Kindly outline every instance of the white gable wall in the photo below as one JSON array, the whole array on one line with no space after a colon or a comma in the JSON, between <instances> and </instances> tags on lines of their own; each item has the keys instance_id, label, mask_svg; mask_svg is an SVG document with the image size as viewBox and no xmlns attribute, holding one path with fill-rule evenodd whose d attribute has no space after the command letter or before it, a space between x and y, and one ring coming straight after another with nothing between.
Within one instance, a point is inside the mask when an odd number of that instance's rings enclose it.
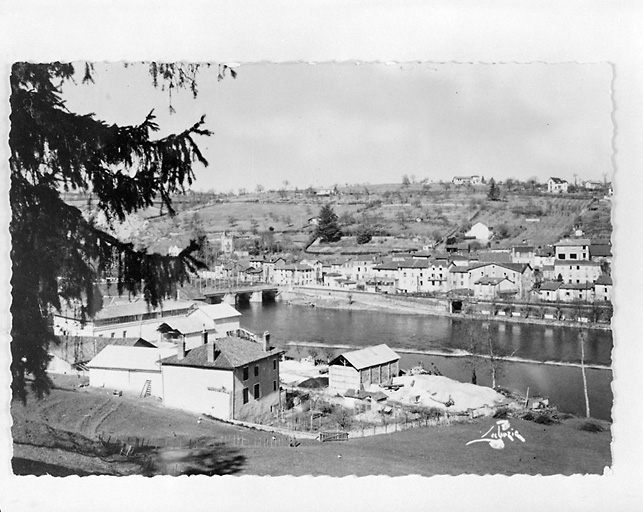
<instances>
[{"instance_id":1,"label":"white gable wall","mask_svg":"<svg viewBox=\"0 0 643 512\"><path fill-rule=\"evenodd\" d=\"M163 392L161 375L161 371L150 371L119 369L89 368L89 385L92 387L113 389L129 394L140 394L147 379L151 381L151 395L162 398Z\"/></svg>"},{"instance_id":2,"label":"white gable wall","mask_svg":"<svg viewBox=\"0 0 643 512\"><path fill-rule=\"evenodd\" d=\"M162 365L162 376L164 391L164 406L180 409L199 414L208 414L221 419L232 419L233 371L204 368L197 368L182 366Z\"/></svg>"}]
</instances>

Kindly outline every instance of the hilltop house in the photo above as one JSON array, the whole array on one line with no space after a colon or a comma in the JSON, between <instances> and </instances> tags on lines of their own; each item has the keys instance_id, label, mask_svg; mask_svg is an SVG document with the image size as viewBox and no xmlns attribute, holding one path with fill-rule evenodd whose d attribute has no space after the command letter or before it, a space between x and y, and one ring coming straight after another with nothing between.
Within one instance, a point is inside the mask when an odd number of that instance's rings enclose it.
<instances>
[{"instance_id":1,"label":"hilltop house","mask_svg":"<svg viewBox=\"0 0 643 512\"><path fill-rule=\"evenodd\" d=\"M548 191L550 193L556 193L558 194L563 193L567 193L568 189L568 185L569 185L567 181L556 177L550 177L547 183Z\"/></svg>"},{"instance_id":2,"label":"hilltop house","mask_svg":"<svg viewBox=\"0 0 643 512\"><path fill-rule=\"evenodd\" d=\"M482 183L482 177L478 175L473 175L471 176L456 176L452 178L452 183L455 185L466 185L464 184L478 185Z\"/></svg>"},{"instance_id":3,"label":"hilltop house","mask_svg":"<svg viewBox=\"0 0 643 512\"><path fill-rule=\"evenodd\" d=\"M283 351L269 348L267 336L265 334L263 341L259 343L237 337L225 337L189 350L180 345L176 355L166 358L161 361L164 406L185 410L196 413L205 413L218 418L257 421L267 415L275 413L280 408L279 361Z\"/></svg>"},{"instance_id":4,"label":"hilltop house","mask_svg":"<svg viewBox=\"0 0 643 512\"><path fill-rule=\"evenodd\" d=\"M465 234L466 237L472 237L481 242L487 243L491 235L491 231L488 226L480 222L475 223Z\"/></svg>"},{"instance_id":5,"label":"hilltop house","mask_svg":"<svg viewBox=\"0 0 643 512\"><path fill-rule=\"evenodd\" d=\"M334 394L345 394L349 389L356 390L368 388L371 384L383 384L399 374L399 362L400 356L386 345L382 344L358 350L344 353L329 362L329 393Z\"/></svg>"}]
</instances>

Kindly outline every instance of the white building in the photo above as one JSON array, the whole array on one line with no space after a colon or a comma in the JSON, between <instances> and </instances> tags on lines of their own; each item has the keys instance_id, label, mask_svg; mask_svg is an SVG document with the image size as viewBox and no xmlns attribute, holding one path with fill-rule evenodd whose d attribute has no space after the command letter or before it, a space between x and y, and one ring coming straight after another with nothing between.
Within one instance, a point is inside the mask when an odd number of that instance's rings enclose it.
<instances>
[{"instance_id":1,"label":"white building","mask_svg":"<svg viewBox=\"0 0 643 512\"><path fill-rule=\"evenodd\" d=\"M186 339L189 347L201 344L203 336L214 338L226 336L228 332L239 329L239 319L241 314L229 304L208 304L190 301L165 301L160 308L150 308L143 300L132 302L125 302L107 306L98 312L93 319L84 322L72 312L54 315L54 334L60 336L89 336L111 338L140 338L153 343L165 340L174 341L182 337Z\"/></svg>"},{"instance_id":2,"label":"white building","mask_svg":"<svg viewBox=\"0 0 643 512\"><path fill-rule=\"evenodd\" d=\"M86 365L89 369L89 386L99 388L106 388L120 391L124 393L140 395L144 393L161 398L163 397L163 390L160 360L171 355L176 352L176 348L163 349L110 345L108 345L103 349Z\"/></svg>"},{"instance_id":3,"label":"white building","mask_svg":"<svg viewBox=\"0 0 643 512\"><path fill-rule=\"evenodd\" d=\"M334 394L343 394L350 389L355 390L367 388L373 384L383 384L399 374L399 362L400 356L386 345L382 344L355 351L343 353L329 363L329 393Z\"/></svg>"},{"instance_id":4,"label":"white building","mask_svg":"<svg viewBox=\"0 0 643 512\"><path fill-rule=\"evenodd\" d=\"M470 237L475 237L476 240L486 243L489 240L491 233L490 229L484 223L478 222L472 226L465 234L465 236Z\"/></svg>"},{"instance_id":5,"label":"white building","mask_svg":"<svg viewBox=\"0 0 643 512\"><path fill-rule=\"evenodd\" d=\"M569 185L567 181L556 177L550 177L547 183L549 193L567 193L568 189L568 185Z\"/></svg>"},{"instance_id":6,"label":"white building","mask_svg":"<svg viewBox=\"0 0 643 512\"><path fill-rule=\"evenodd\" d=\"M263 416L275 414L280 406L279 360L283 351L269 348L266 339L261 343L234 337L226 337L187 351L180 348L176 355L164 359L161 363L163 390L163 401L165 406L185 410L196 413L206 413L218 418L257 421Z\"/></svg>"}]
</instances>

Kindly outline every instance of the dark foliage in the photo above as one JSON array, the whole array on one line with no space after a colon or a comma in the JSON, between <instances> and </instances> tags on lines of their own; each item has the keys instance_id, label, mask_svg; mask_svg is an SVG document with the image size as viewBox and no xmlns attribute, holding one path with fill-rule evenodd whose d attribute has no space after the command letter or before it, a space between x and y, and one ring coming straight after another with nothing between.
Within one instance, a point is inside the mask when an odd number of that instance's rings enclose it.
<instances>
[{"instance_id":1,"label":"dark foliage","mask_svg":"<svg viewBox=\"0 0 643 512\"><path fill-rule=\"evenodd\" d=\"M151 135L159 129L152 111L138 126L120 126L103 122L91 114L78 114L68 110L61 96L61 83L74 77L72 64L43 64L15 63L11 71L10 160L11 183L10 198L11 209L12 313L12 389L15 396L25 400L25 374L33 375L32 387L38 397L48 392L51 383L46 374L48 344L54 341L48 326L48 315L61 308L62 303L76 308L82 317L91 317L96 310L94 287L98 277L108 272L115 275L119 292L140 293L150 305L155 306L201 264L192 254L199 247L194 241L176 257L149 254L117 239L62 199L61 191L91 192L97 209L103 213L108 222L121 221L130 213L152 205L155 199L160 199L169 213L174 214L170 197L191 183L194 177L192 167L195 161L208 165L195 142L195 136L210 135L202 119L181 133L154 140ZM92 69L87 65L83 82L93 82ZM169 77L175 70L162 69Z\"/></svg>"},{"instance_id":2,"label":"dark foliage","mask_svg":"<svg viewBox=\"0 0 643 512\"><path fill-rule=\"evenodd\" d=\"M601 423L595 420L590 419L584 421L580 424L578 428L583 431L590 432L594 433L603 432L605 429Z\"/></svg>"},{"instance_id":3,"label":"dark foliage","mask_svg":"<svg viewBox=\"0 0 643 512\"><path fill-rule=\"evenodd\" d=\"M489 186L487 195L487 199L490 201L498 201L500 198L500 191L496 184L494 179L492 177L489 182Z\"/></svg>"},{"instance_id":4,"label":"dark foliage","mask_svg":"<svg viewBox=\"0 0 643 512\"><path fill-rule=\"evenodd\" d=\"M320 209L319 218L316 235L321 238L321 241L326 243L340 241L342 234L338 224L338 218L330 204L326 204Z\"/></svg>"}]
</instances>

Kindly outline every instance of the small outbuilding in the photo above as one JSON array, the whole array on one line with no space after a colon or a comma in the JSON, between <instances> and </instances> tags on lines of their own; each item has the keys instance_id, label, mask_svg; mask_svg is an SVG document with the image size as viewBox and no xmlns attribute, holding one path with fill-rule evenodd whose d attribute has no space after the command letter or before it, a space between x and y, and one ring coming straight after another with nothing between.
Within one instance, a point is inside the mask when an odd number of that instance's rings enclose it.
<instances>
[{"instance_id":1,"label":"small outbuilding","mask_svg":"<svg viewBox=\"0 0 643 512\"><path fill-rule=\"evenodd\" d=\"M160 360L175 353L176 349L161 349L142 347L107 345L87 364L89 371L89 386L94 387L101 387L121 391L128 394L145 395L150 395L162 398L163 392Z\"/></svg>"},{"instance_id":2,"label":"small outbuilding","mask_svg":"<svg viewBox=\"0 0 643 512\"><path fill-rule=\"evenodd\" d=\"M341 354L329 363L329 392L342 394L351 389L355 390L364 389L373 384L383 384L399 374L399 362L400 356L384 343L379 345Z\"/></svg>"}]
</instances>

